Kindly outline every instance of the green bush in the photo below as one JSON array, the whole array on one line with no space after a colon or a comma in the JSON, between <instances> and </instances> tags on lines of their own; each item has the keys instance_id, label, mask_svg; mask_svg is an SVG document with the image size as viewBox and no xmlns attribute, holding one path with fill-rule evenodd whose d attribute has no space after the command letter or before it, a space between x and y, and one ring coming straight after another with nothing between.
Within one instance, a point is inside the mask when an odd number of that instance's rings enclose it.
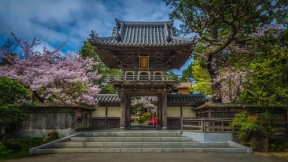
<instances>
[{"instance_id":1,"label":"green bush","mask_svg":"<svg viewBox=\"0 0 288 162\"><path fill-rule=\"evenodd\" d=\"M42 138L11 138L13 139L9 139L9 140L11 143L19 145L22 148L19 150L15 150L7 147L3 144L0 141L0 161L3 160L8 159L12 159L17 158L24 157L29 155L29 149L43 144L46 143ZM49 142L48 140L47 142Z\"/></svg>"},{"instance_id":2,"label":"green bush","mask_svg":"<svg viewBox=\"0 0 288 162\"><path fill-rule=\"evenodd\" d=\"M19 122L25 120L26 117L22 110L19 106L16 105L21 104L22 104L29 100L29 97L31 93L31 91L26 88L21 84L15 80L3 77L0 77L0 137L2 144L4 144L8 147L14 148L18 148L21 147L11 143L9 139L8 141L8 137L15 127Z\"/></svg>"},{"instance_id":3,"label":"green bush","mask_svg":"<svg viewBox=\"0 0 288 162\"><path fill-rule=\"evenodd\" d=\"M275 132L272 126L273 124L273 116L267 111L263 113L259 114L253 115L246 111L243 111L236 114L233 120L232 125L233 130L234 134L238 135L239 141L241 144L249 146L253 148L254 150L263 151L267 152L267 151L271 150L270 146L270 139L274 136ZM275 146L271 146L274 149Z\"/></svg>"},{"instance_id":4,"label":"green bush","mask_svg":"<svg viewBox=\"0 0 288 162\"><path fill-rule=\"evenodd\" d=\"M279 142L273 143L270 145L270 151L284 151L282 150L288 149L288 141L283 141Z\"/></svg>"},{"instance_id":5,"label":"green bush","mask_svg":"<svg viewBox=\"0 0 288 162\"><path fill-rule=\"evenodd\" d=\"M244 111L243 112L237 113L234 118L232 124L233 131L238 135L239 140L241 144L247 145L251 145L252 140L253 136L258 130L257 116L250 116L249 113L250 112Z\"/></svg>"}]
</instances>

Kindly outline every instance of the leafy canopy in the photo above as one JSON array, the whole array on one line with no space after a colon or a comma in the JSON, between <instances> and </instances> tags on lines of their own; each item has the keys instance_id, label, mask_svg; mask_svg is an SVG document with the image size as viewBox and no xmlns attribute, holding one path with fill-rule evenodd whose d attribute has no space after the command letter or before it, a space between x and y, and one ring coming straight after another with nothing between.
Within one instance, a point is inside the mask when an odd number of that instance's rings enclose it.
<instances>
[{"instance_id":1,"label":"leafy canopy","mask_svg":"<svg viewBox=\"0 0 288 162\"><path fill-rule=\"evenodd\" d=\"M204 95L211 95L212 93L212 91L210 81L210 77L208 71L200 65L199 60L194 60L193 64L191 68L193 77L195 80L195 82L192 87L192 91L195 92L195 91L198 92L202 93Z\"/></svg>"},{"instance_id":2,"label":"leafy canopy","mask_svg":"<svg viewBox=\"0 0 288 162\"><path fill-rule=\"evenodd\" d=\"M85 59L89 58L94 60L94 61L99 63L93 66L93 70L101 74L101 78L96 82L100 85L101 89L100 93L104 94L107 93L116 93L116 91L111 85L107 84L110 75L117 75L121 74L121 71L118 69L111 69L106 66L102 61L93 48L92 44L88 41L85 41L80 51L80 56Z\"/></svg>"},{"instance_id":3,"label":"leafy canopy","mask_svg":"<svg viewBox=\"0 0 288 162\"><path fill-rule=\"evenodd\" d=\"M1 129L0 135L7 130L12 128L19 122L25 119L26 117L24 113L22 111L17 105L17 104L21 104L26 100L28 99L31 93L32 92L23 86L23 85L16 81L5 77L0 77L0 131Z\"/></svg>"},{"instance_id":4,"label":"leafy canopy","mask_svg":"<svg viewBox=\"0 0 288 162\"><path fill-rule=\"evenodd\" d=\"M166 2L172 9L171 17L182 21L181 30L179 31L185 34L195 33L199 39L196 49L193 54L197 55L198 59L203 60L206 64L206 68L210 76L212 92L212 100L215 102L222 102L221 86L221 79L220 72L221 67L220 63L226 64L225 60L219 60L223 56L227 57L231 52L228 47L234 44L242 46L248 38L250 34L256 31L258 27L266 24L277 23L282 23L287 25L287 1L283 0L208 0L210 1L202 0L166 0Z\"/></svg>"},{"instance_id":5,"label":"leafy canopy","mask_svg":"<svg viewBox=\"0 0 288 162\"><path fill-rule=\"evenodd\" d=\"M253 61L249 61L248 67L250 71L247 76L247 81L245 85L245 90L241 97L242 101L252 103L256 103L260 105L287 105L288 101L288 48L287 50L288 42L288 30L287 29L274 36L268 34L265 36L254 42L257 49L255 56L253 57ZM247 57L243 60L252 59Z\"/></svg>"}]
</instances>

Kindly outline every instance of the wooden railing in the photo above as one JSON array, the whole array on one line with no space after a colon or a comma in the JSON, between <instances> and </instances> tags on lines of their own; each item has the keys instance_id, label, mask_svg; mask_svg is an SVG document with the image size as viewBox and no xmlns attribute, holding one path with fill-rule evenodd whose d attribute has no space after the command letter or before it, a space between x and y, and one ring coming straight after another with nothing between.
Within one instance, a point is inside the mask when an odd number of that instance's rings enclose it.
<instances>
[{"instance_id":1,"label":"wooden railing","mask_svg":"<svg viewBox=\"0 0 288 162\"><path fill-rule=\"evenodd\" d=\"M200 118L202 119L197 118L193 119L188 119L182 118L181 121L181 130L191 130L192 132L211 133L219 133L228 132L232 132L232 128L230 126L232 119L216 118L212 119L208 119Z\"/></svg>"},{"instance_id":2,"label":"wooden railing","mask_svg":"<svg viewBox=\"0 0 288 162\"><path fill-rule=\"evenodd\" d=\"M112 75L114 76L110 76L110 81L177 81L179 80L179 76L163 75Z\"/></svg>"}]
</instances>

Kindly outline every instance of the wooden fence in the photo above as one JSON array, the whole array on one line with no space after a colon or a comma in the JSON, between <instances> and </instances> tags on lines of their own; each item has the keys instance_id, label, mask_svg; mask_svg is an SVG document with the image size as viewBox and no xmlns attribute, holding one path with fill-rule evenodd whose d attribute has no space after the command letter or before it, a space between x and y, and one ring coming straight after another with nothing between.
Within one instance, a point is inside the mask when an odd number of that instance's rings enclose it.
<instances>
[{"instance_id":1,"label":"wooden fence","mask_svg":"<svg viewBox=\"0 0 288 162\"><path fill-rule=\"evenodd\" d=\"M233 119L225 118L211 118L213 119L204 118L184 119L182 117L181 122L181 130L191 130L192 132L209 133L223 133L232 132L232 129L231 124ZM287 138L288 134L288 122L284 121L278 121L273 124L273 131L275 131L275 134L274 138L277 139L283 138ZM262 123L263 125L268 124L266 123Z\"/></svg>"},{"instance_id":2,"label":"wooden fence","mask_svg":"<svg viewBox=\"0 0 288 162\"><path fill-rule=\"evenodd\" d=\"M232 119L217 118L211 119L202 119L204 118L198 119L183 119L182 117L181 122L181 130L191 130L194 132L209 133L213 133L218 132L216 133L232 132L232 128L230 126Z\"/></svg>"}]
</instances>

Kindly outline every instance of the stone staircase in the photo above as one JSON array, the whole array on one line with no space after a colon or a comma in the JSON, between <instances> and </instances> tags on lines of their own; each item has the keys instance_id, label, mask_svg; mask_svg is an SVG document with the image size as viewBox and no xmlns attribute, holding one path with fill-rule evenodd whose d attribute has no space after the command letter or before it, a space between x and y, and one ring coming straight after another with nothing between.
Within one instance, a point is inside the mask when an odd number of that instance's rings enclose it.
<instances>
[{"instance_id":1,"label":"stone staircase","mask_svg":"<svg viewBox=\"0 0 288 162\"><path fill-rule=\"evenodd\" d=\"M180 131L122 131L117 132L82 132L50 143L30 149L30 154L55 153L63 153L86 152L248 152L246 147L241 147L241 145L232 145L228 142L214 143L209 143L199 142L193 141L192 137L188 137L182 136Z\"/></svg>"}]
</instances>

